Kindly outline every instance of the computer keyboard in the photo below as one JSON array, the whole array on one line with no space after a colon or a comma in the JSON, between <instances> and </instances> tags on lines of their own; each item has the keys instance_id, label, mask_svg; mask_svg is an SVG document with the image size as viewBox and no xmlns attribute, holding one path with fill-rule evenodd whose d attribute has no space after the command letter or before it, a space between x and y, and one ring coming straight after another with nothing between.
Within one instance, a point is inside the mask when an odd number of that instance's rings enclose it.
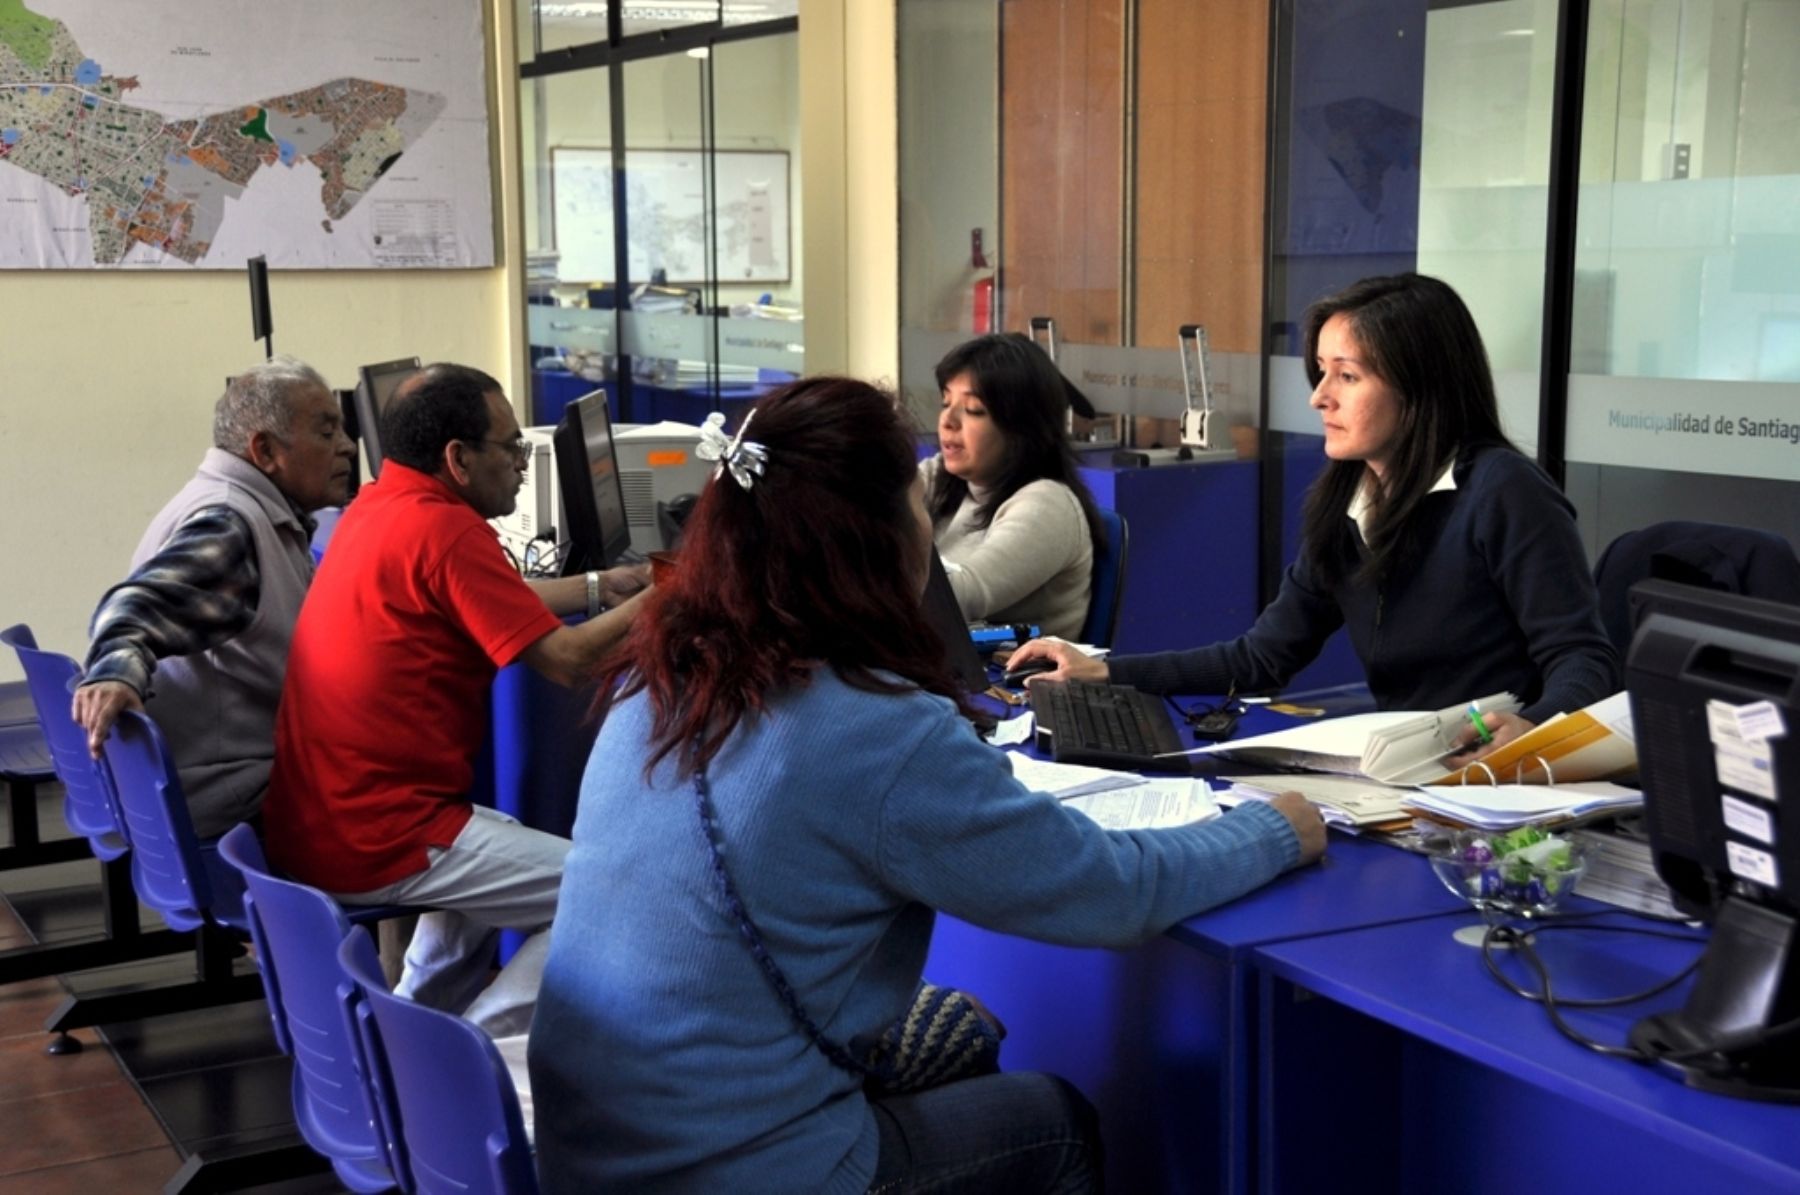
<instances>
[{"instance_id":1,"label":"computer keyboard","mask_svg":"<svg viewBox=\"0 0 1800 1195\"><path fill-rule=\"evenodd\" d=\"M1161 700L1127 686L1071 682L1033 684L1030 688L1031 702L1040 735L1048 733L1051 753L1058 762L1079 763L1133 771L1191 772L1191 757L1179 754L1186 749L1170 722Z\"/></svg>"}]
</instances>

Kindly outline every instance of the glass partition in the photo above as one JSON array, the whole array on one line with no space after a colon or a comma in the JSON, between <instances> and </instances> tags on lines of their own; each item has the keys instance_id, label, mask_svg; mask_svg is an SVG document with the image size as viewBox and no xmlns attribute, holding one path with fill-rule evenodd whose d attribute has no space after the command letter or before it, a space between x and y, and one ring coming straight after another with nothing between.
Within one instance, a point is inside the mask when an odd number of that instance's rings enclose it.
<instances>
[{"instance_id":1,"label":"glass partition","mask_svg":"<svg viewBox=\"0 0 1800 1195\"><path fill-rule=\"evenodd\" d=\"M699 421L711 410L748 399L801 372L804 348L795 167L799 146L796 84L797 36L790 28L755 37L729 37L674 53L642 53L623 43L611 66L529 73L521 83L530 341L533 359L533 423L553 423L567 399L605 385L619 421Z\"/></svg>"},{"instance_id":2,"label":"glass partition","mask_svg":"<svg viewBox=\"0 0 1800 1195\"><path fill-rule=\"evenodd\" d=\"M1595 550L1619 533L1660 519L1685 518L1760 526L1800 540L1800 508L1793 482L1800 479L1800 142L1791 131L1800 107L1800 76L1792 60L1800 39L1800 3L1747 0L1595 0L1590 19L1576 282L1583 299L1576 314L1567 421L1568 484Z\"/></svg>"}]
</instances>

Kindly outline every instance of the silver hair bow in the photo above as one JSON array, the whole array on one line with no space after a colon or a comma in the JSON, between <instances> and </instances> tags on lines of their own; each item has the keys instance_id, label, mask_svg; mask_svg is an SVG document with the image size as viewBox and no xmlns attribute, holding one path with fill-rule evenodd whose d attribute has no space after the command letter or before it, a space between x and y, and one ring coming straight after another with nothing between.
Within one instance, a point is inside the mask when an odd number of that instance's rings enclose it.
<instances>
[{"instance_id":1,"label":"silver hair bow","mask_svg":"<svg viewBox=\"0 0 1800 1195\"><path fill-rule=\"evenodd\" d=\"M696 451L701 459L718 462L712 475L716 479L727 467L738 486L747 491L752 489L755 478L763 474L767 461L767 449L762 443L744 441L744 436L755 413L754 409L746 415L735 436L727 437L723 430L724 414L716 411L708 415L700 429L701 441Z\"/></svg>"}]
</instances>

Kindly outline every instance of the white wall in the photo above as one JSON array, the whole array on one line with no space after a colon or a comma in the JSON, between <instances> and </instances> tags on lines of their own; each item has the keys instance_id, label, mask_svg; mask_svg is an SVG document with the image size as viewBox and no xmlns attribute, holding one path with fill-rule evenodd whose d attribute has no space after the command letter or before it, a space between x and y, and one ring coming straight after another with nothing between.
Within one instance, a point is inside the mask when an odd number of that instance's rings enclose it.
<instances>
[{"instance_id":1,"label":"white wall","mask_svg":"<svg viewBox=\"0 0 1800 1195\"><path fill-rule=\"evenodd\" d=\"M0 624L28 621L46 647L80 657L86 652L86 621L103 590L121 577L147 521L190 474L210 441L211 410L228 375L261 358L261 346L250 339L247 287L240 273L19 271L0 273L0 318L5 386L0 401L0 484L6 497L0 523ZM352 386L357 364L408 355L467 362L517 384L519 325L517 290L504 266L481 270L385 272L361 271L275 272L270 279L276 348L314 363L336 387ZM517 155L509 84L493 90L499 105L491 110L496 158L506 166L498 188L502 217L500 257L510 263L517 254ZM490 62L511 64L512 30L490 23ZM19 677L15 658L3 653L0 680ZM505 0L488 0L493 18Z\"/></svg>"}]
</instances>

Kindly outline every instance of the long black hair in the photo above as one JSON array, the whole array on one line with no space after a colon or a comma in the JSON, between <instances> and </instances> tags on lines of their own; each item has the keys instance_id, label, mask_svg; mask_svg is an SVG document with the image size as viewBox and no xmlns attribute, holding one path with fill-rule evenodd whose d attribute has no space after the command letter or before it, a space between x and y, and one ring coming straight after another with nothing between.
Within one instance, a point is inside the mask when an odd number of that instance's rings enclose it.
<instances>
[{"instance_id":1,"label":"long black hair","mask_svg":"<svg viewBox=\"0 0 1800 1195\"><path fill-rule=\"evenodd\" d=\"M974 528L986 529L999 507L1027 484L1046 479L1062 483L1074 493L1083 510L1098 561L1104 534L1093 498L1079 477L1077 463L1067 437L1067 413L1072 397L1080 396L1042 349L1021 333L1001 333L981 336L952 349L936 366L935 375L940 392L959 375L967 375L973 391L981 400L997 430L1003 434L1004 452L1000 476L975 512ZM969 493L968 482L940 468L926 502L935 527L956 515Z\"/></svg>"},{"instance_id":2,"label":"long black hair","mask_svg":"<svg viewBox=\"0 0 1800 1195\"><path fill-rule=\"evenodd\" d=\"M1393 390L1401 402L1394 449L1379 480L1360 460L1331 461L1309 490L1304 509L1303 536L1310 562L1328 583L1340 581L1354 556L1354 531L1345 513L1366 476L1374 483L1373 514L1366 537L1367 557L1358 575L1380 581L1417 556L1423 530L1413 516L1447 465L1468 448L1488 444L1517 452L1500 427L1496 395L1487 355L1471 314L1454 289L1436 278L1409 273L1364 279L1310 306L1305 317L1306 371L1315 389L1323 376L1317 358L1321 329L1333 316L1343 315L1366 370Z\"/></svg>"}]
</instances>

